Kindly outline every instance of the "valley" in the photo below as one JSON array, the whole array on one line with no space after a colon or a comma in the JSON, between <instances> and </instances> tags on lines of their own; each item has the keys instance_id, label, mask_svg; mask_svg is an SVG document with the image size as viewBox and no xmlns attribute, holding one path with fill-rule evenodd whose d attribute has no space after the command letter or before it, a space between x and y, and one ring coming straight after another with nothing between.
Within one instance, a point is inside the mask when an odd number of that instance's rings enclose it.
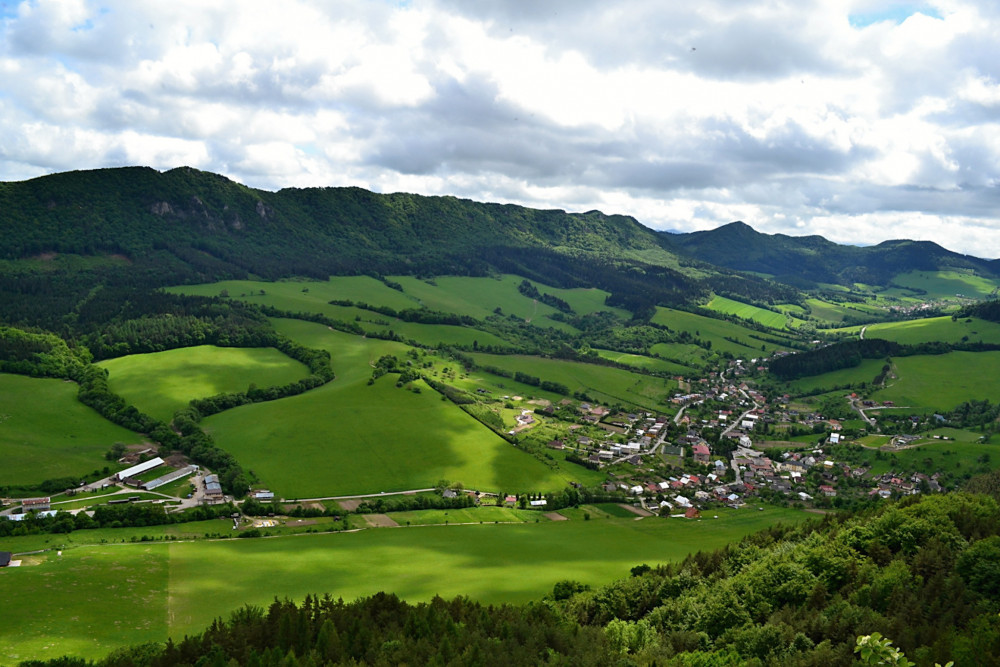
<instances>
[{"instance_id":1,"label":"valley","mask_svg":"<svg viewBox=\"0 0 1000 667\"><path fill-rule=\"evenodd\" d=\"M640 564L669 569L761 535L784 534L955 494L999 468L1000 318L994 293L1000 280L986 265L942 254L938 271L912 270L890 249L833 251L870 268L863 281L846 268L803 266L794 243L735 226L728 230L786 267L738 266L722 255L687 256L700 237L668 238L621 216L537 211L431 198L386 196L414 207L407 216L383 207L366 228L344 210L376 194L325 189L323 207L300 192L261 193L198 173L134 174L118 174L147 199L192 192L205 196L208 228L188 215L156 213L125 196L95 209L97 222L121 233L112 249L132 263L104 260L70 231L60 241L68 251L41 258L7 237L0 285L0 436L0 549L20 566L0 569L0 595L26 624L0 633L0 662L74 655L98 659L129 644L182 639L242 606L328 593L349 600L389 590L412 603L463 595L488 604L528 604L570 581L583 590L617 586ZM226 227L235 211L255 212L257 201L268 211L258 226ZM119 214L147 221L149 238L121 230ZM60 217L33 210L41 229L58 229ZM119 599L128 591L142 611L126 615Z\"/></svg>"}]
</instances>

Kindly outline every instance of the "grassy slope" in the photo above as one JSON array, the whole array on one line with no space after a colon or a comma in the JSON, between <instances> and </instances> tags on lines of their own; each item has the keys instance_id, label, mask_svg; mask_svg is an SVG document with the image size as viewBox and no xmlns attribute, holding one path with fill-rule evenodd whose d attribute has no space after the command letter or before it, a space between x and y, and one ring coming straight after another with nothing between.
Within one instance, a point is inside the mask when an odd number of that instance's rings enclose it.
<instances>
[{"instance_id":1,"label":"grassy slope","mask_svg":"<svg viewBox=\"0 0 1000 667\"><path fill-rule=\"evenodd\" d=\"M472 354L479 364L493 366L514 372L519 371L547 380L562 383L572 392L582 391L600 401L610 403L626 402L652 409L663 409L663 403L677 387L676 381L647 376L620 369L553 359L516 355L507 356L484 354Z\"/></svg>"},{"instance_id":2,"label":"grassy slope","mask_svg":"<svg viewBox=\"0 0 1000 667\"><path fill-rule=\"evenodd\" d=\"M601 357L622 364L645 370L672 373L682 375L694 372L691 367L665 360L647 356L609 350L603 350L597 349L597 354Z\"/></svg>"},{"instance_id":3,"label":"grassy slope","mask_svg":"<svg viewBox=\"0 0 1000 667\"><path fill-rule=\"evenodd\" d=\"M898 378L889 382L886 388L875 393L874 398L880 401L891 400L899 406L912 407L917 413L929 410L944 411L949 410L966 400L989 398L994 401L1000 393L1000 352L951 352L947 354L893 358L893 366Z\"/></svg>"},{"instance_id":4,"label":"grassy slope","mask_svg":"<svg viewBox=\"0 0 1000 667\"><path fill-rule=\"evenodd\" d=\"M752 335L765 335L732 322L681 311L658 307L652 321L657 324L665 325L675 331L687 331L703 340L710 340L715 351L727 351L739 357L754 357L762 353L762 345L768 354L780 348L771 343L752 338ZM773 339L778 332L774 332L766 336ZM741 344L734 343L726 338L739 340Z\"/></svg>"},{"instance_id":5,"label":"grassy slope","mask_svg":"<svg viewBox=\"0 0 1000 667\"><path fill-rule=\"evenodd\" d=\"M464 483L469 488L520 490L542 490L562 488L567 482L535 459L515 449L422 383L421 394L394 387L394 376L383 377L373 385L366 385L371 373L369 363L384 354L404 355L407 346L392 342L367 339L332 331L320 325L290 320L276 320L277 330L308 346L329 349L337 380L300 396L234 409L207 419L203 424L221 446L236 455L247 467L257 472L275 492L287 498L353 494L430 487L443 478Z\"/></svg>"},{"instance_id":6,"label":"grassy slope","mask_svg":"<svg viewBox=\"0 0 1000 667\"><path fill-rule=\"evenodd\" d=\"M970 298L984 298L996 287L996 282L985 279L968 273L956 271L915 271L898 275L893 279L894 283L905 288L913 288L927 292L921 297L928 299L954 299L958 293ZM905 296L911 294L910 290L888 289L883 294L893 296Z\"/></svg>"},{"instance_id":7,"label":"grassy slope","mask_svg":"<svg viewBox=\"0 0 1000 667\"><path fill-rule=\"evenodd\" d=\"M818 375L798 379L788 383L795 392L807 393L820 389L826 389L849 384L859 384L863 382L871 382L880 372L886 361L877 359L862 360L860 365L852 368L842 369Z\"/></svg>"},{"instance_id":8,"label":"grassy slope","mask_svg":"<svg viewBox=\"0 0 1000 667\"><path fill-rule=\"evenodd\" d=\"M0 484L33 484L52 478L88 474L109 464L102 457L114 442L135 443L141 442L141 437L104 419L90 408L76 401L77 385L60 380L31 378L17 375L0 374L0 457L3 461L0 471Z\"/></svg>"},{"instance_id":9,"label":"grassy slope","mask_svg":"<svg viewBox=\"0 0 1000 667\"><path fill-rule=\"evenodd\" d=\"M865 333L866 337L879 338L906 344L912 344L933 341L942 341L952 343L960 342L966 336L970 342L1000 343L1000 324L973 318L962 319L953 321L951 317L944 316L905 321L873 324L868 326ZM859 327L854 327L851 331L857 331Z\"/></svg>"},{"instance_id":10,"label":"grassy slope","mask_svg":"<svg viewBox=\"0 0 1000 667\"><path fill-rule=\"evenodd\" d=\"M261 387L288 384L308 376L308 367L272 348L226 348L206 345L147 354L131 355L101 362L101 366L108 369L110 388L142 411L159 419L169 420L177 410L184 408L192 399L206 397L221 393L245 391L251 383Z\"/></svg>"},{"instance_id":11,"label":"grassy slope","mask_svg":"<svg viewBox=\"0 0 1000 667\"><path fill-rule=\"evenodd\" d=\"M771 328L782 329L788 325L797 326L801 321L773 311L720 296L716 296L706 305L708 309L727 314L732 314L744 319L752 320Z\"/></svg>"}]
</instances>

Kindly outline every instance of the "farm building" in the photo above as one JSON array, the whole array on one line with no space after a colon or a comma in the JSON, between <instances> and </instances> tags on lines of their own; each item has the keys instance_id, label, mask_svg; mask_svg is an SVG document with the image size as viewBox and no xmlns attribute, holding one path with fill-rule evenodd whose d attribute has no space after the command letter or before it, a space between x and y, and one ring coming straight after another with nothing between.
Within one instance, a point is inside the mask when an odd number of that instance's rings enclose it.
<instances>
[{"instance_id":1,"label":"farm building","mask_svg":"<svg viewBox=\"0 0 1000 667\"><path fill-rule=\"evenodd\" d=\"M47 511L51 509L51 501L49 497L41 497L37 498L26 498L22 500L22 508L24 512L33 511Z\"/></svg>"},{"instance_id":2,"label":"farm building","mask_svg":"<svg viewBox=\"0 0 1000 667\"><path fill-rule=\"evenodd\" d=\"M267 490L259 490L253 492L252 497L257 500L272 501L276 498L274 492Z\"/></svg>"},{"instance_id":3,"label":"farm building","mask_svg":"<svg viewBox=\"0 0 1000 667\"><path fill-rule=\"evenodd\" d=\"M12 556L12 552L0 551L0 567L6 567L10 564Z\"/></svg>"},{"instance_id":4,"label":"farm building","mask_svg":"<svg viewBox=\"0 0 1000 667\"><path fill-rule=\"evenodd\" d=\"M190 465L183 468L176 470L156 479L140 484L140 488L147 490L152 490L160 486L177 480L192 474L198 470L198 466L194 465Z\"/></svg>"},{"instance_id":5,"label":"farm building","mask_svg":"<svg viewBox=\"0 0 1000 667\"><path fill-rule=\"evenodd\" d=\"M204 479L205 493L205 503L211 503L223 501L223 493L221 485L219 481L218 475L212 474L206 476Z\"/></svg>"},{"instance_id":6,"label":"farm building","mask_svg":"<svg viewBox=\"0 0 1000 667\"><path fill-rule=\"evenodd\" d=\"M121 481L136 476L153 469L163 464L164 460L158 456L154 458L121 471L114 476L114 481Z\"/></svg>"},{"instance_id":7,"label":"farm building","mask_svg":"<svg viewBox=\"0 0 1000 667\"><path fill-rule=\"evenodd\" d=\"M12 521L21 521L25 519L28 515L27 513L21 513L19 514L11 514L7 515L7 518ZM57 514L57 510L44 510L37 513L38 518L52 517Z\"/></svg>"}]
</instances>

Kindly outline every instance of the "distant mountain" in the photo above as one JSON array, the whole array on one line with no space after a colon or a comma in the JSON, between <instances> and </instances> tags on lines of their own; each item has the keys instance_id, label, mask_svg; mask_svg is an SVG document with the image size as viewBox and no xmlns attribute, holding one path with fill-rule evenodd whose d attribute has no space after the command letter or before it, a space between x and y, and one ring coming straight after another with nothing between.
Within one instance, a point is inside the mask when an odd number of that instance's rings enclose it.
<instances>
[{"instance_id":1,"label":"distant mountain","mask_svg":"<svg viewBox=\"0 0 1000 667\"><path fill-rule=\"evenodd\" d=\"M887 286L897 274L913 271L932 271L950 269L966 269L991 278L1000 277L1000 260L991 261L951 252L932 242L925 241L893 240L866 247L836 244L820 236L795 236L760 233L740 220L712 230L680 234L660 233L665 246L705 262L730 269L768 275L779 281L803 288L810 288L816 283L852 284L856 282Z\"/></svg>"}]
</instances>

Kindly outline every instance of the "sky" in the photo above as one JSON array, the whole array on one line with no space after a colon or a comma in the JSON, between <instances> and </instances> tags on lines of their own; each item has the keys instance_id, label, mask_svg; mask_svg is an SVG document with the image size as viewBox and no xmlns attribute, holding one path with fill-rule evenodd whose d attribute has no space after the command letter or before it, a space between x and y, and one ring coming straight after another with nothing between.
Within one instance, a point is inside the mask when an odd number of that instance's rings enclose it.
<instances>
[{"instance_id":1,"label":"sky","mask_svg":"<svg viewBox=\"0 0 1000 667\"><path fill-rule=\"evenodd\" d=\"M0 1L0 181L22 180L59 171L138 165L164 170L184 165L219 173L256 188L359 186L379 192L411 192L546 208L626 214L655 229L694 231L742 220L762 232L822 236L841 243L872 244L898 237L934 241L953 251L1000 259L1000 3L945 0L916 3L869 0L701 0L692 3L637 0L515 0L303 1L121 0Z\"/></svg>"}]
</instances>

